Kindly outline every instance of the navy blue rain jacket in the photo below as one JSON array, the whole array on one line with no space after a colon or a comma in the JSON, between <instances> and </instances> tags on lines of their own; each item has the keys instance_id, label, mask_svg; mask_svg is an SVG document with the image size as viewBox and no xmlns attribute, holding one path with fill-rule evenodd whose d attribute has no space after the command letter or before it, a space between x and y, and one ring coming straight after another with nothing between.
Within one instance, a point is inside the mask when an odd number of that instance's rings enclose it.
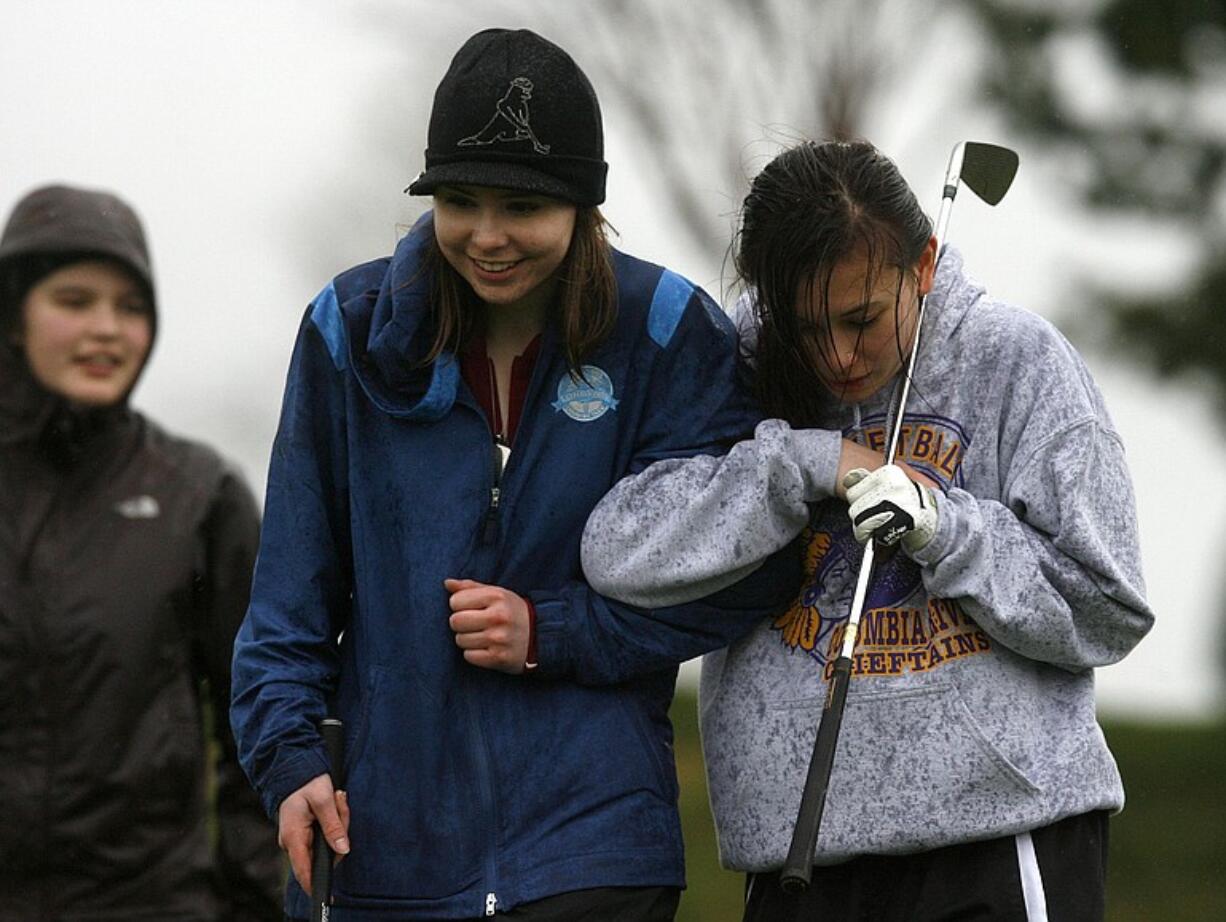
<instances>
[{"instance_id":1,"label":"navy blue rain jacket","mask_svg":"<svg viewBox=\"0 0 1226 922\"><path fill-rule=\"evenodd\" d=\"M432 332L427 311L429 280L419 269L420 250L432 228L425 220L386 258L348 270L317 296L304 318L294 352L270 468L264 526L249 613L235 645L232 721L242 762L271 815L284 797L327 769L317 721L329 714L344 720L352 853L337 866L335 920L473 917L570 890L601 886L681 886L685 882L669 709L678 663L741 636L788 597L800 572L780 559L721 594L683 606L647 612L599 596L584 582L579 561L581 532L591 508L618 479L659 459L722 450L751 432L759 417L736 383L732 326L705 293L663 268L615 252L620 312L613 335L585 360L583 381L570 377L555 332L544 333L510 460L502 472L487 420L450 355L420 368ZM536 605L539 669L530 675L506 675L465 664L448 624L447 576L506 586ZM292 878L286 903L290 915L306 917L307 901Z\"/></svg>"}]
</instances>

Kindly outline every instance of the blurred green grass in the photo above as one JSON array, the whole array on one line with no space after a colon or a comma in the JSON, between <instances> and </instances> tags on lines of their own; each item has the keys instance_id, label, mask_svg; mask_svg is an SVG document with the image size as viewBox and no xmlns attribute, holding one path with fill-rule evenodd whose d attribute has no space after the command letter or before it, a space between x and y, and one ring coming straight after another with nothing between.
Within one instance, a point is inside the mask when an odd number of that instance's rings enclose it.
<instances>
[{"instance_id":1,"label":"blurred green grass","mask_svg":"<svg viewBox=\"0 0 1226 922\"><path fill-rule=\"evenodd\" d=\"M1163 724L1113 720L1105 723L1105 732L1123 774L1128 800L1125 810L1111 821L1107 921L1112 922L1208 922L1226 919L1226 722ZM679 688L671 713L676 732L675 754L680 781L683 833L686 841L688 887L682 898L677 922L740 922L744 878L719 867L709 810L697 726L696 694L691 689Z\"/></svg>"}]
</instances>

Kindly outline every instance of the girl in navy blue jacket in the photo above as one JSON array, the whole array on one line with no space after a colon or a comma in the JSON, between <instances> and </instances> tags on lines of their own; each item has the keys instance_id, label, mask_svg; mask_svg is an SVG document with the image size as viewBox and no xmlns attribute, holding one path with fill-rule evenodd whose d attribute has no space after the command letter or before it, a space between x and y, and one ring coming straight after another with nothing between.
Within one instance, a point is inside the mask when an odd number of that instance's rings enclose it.
<instances>
[{"instance_id":1,"label":"girl in navy blue jacket","mask_svg":"<svg viewBox=\"0 0 1226 922\"><path fill-rule=\"evenodd\" d=\"M462 46L435 95L424 171L409 191L434 196L434 208L387 257L337 276L308 307L295 348L270 469L264 529L250 609L236 646L232 718L243 764L279 827L293 868L287 914L306 917L312 821L344 858L335 869L335 919L476 919L516 909L516 919L672 919L684 877L668 711L678 662L738 638L790 596L800 573L782 558L716 596L651 613L602 598L584 581L579 562L580 535L590 509L615 482L658 459L722 451L751 431L758 417L735 381L735 341L730 324L706 294L675 274L611 249L599 210L606 174L599 107L589 82L565 52L529 31L488 30ZM345 730L347 791L334 793L317 724L326 714L341 717Z\"/></svg>"}]
</instances>

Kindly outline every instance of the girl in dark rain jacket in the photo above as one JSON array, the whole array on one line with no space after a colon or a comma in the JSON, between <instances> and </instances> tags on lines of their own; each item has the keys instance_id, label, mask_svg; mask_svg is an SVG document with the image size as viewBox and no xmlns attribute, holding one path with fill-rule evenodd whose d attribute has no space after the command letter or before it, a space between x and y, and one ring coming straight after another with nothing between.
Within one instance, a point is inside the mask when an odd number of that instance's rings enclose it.
<instances>
[{"instance_id":1,"label":"girl in dark rain jacket","mask_svg":"<svg viewBox=\"0 0 1226 922\"><path fill-rule=\"evenodd\" d=\"M56 186L35 190L18 203L0 239L0 704L0 921L17 922L52 920L266 920L278 918L277 894L283 873L273 831L238 766L225 719L232 640L245 608L258 532L256 504L244 484L210 448L168 435L128 406L128 396L147 359L156 324L153 285L143 233L133 210L108 193ZM206 784L215 749L217 843L210 845ZM206 731L204 685L214 717Z\"/></svg>"},{"instance_id":2,"label":"girl in dark rain jacket","mask_svg":"<svg viewBox=\"0 0 1226 922\"><path fill-rule=\"evenodd\" d=\"M325 835L344 856L335 870L336 919L476 919L514 910L514 918L672 919L684 872L668 711L679 661L740 636L786 597L791 586L775 566L715 597L645 615L595 594L580 575L579 538L588 512L617 479L658 459L721 450L758 419L734 381L735 343L731 324L705 294L672 272L613 251L603 235L604 175L599 109L587 79L565 52L530 32L489 30L461 47L435 97L425 171L409 191L434 195L434 208L387 257L344 272L308 308L294 351L269 477L265 524L249 614L237 640L232 717L243 763L279 824L295 871L286 906L291 917L307 916L309 823L319 815ZM316 723L331 713L345 724L347 792L334 795Z\"/></svg>"}]
</instances>

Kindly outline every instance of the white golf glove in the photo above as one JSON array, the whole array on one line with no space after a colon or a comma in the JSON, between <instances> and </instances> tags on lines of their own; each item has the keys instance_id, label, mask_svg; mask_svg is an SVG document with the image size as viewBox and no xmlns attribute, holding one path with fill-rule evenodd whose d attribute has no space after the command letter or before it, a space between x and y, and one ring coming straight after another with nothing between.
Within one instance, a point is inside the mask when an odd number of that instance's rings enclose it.
<instances>
[{"instance_id":1,"label":"white golf glove","mask_svg":"<svg viewBox=\"0 0 1226 922\"><path fill-rule=\"evenodd\" d=\"M862 544L873 538L881 545L889 546L901 540L906 551L915 552L927 545L936 532L938 515L935 495L931 489L914 481L897 465L889 464L870 472L859 468L849 471L843 481L856 540Z\"/></svg>"}]
</instances>

